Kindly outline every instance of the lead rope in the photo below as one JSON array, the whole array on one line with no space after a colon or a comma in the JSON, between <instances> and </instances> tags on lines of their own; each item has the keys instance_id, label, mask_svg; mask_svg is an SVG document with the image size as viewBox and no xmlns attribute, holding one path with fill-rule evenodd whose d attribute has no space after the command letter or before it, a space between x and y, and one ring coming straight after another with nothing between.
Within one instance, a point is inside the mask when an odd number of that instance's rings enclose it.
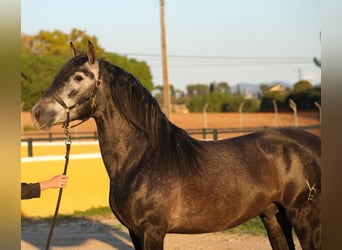
<instances>
[{"instance_id":1,"label":"lead rope","mask_svg":"<svg viewBox=\"0 0 342 250\"><path fill-rule=\"evenodd\" d=\"M66 109L67 115L67 119L65 125L64 123L64 128L65 128L64 132L67 138L66 139L65 143L66 147L65 162L63 174L66 175L67 171L68 164L71 145L71 138L69 130L69 111L70 110ZM62 195L63 189L64 188L60 188L57 202L53 219L48 237L46 245L45 250L48 250L49 248L53 232L57 217L60 203Z\"/></svg>"}]
</instances>

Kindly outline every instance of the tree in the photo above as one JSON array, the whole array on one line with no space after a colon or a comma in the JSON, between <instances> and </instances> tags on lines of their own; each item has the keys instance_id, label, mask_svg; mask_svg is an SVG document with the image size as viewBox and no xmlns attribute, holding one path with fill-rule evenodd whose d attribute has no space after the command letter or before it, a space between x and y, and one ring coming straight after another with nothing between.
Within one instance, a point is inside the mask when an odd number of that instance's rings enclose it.
<instances>
[{"instance_id":1,"label":"tree","mask_svg":"<svg viewBox=\"0 0 342 250\"><path fill-rule=\"evenodd\" d=\"M153 89L152 75L149 67L145 61L138 61L135 59L130 59L125 56L123 56L113 53L105 53L104 55L105 59L114 64L133 74L149 91L152 91Z\"/></svg>"},{"instance_id":2,"label":"tree","mask_svg":"<svg viewBox=\"0 0 342 250\"><path fill-rule=\"evenodd\" d=\"M226 82L219 82L218 84L218 88L220 92L226 94L230 94L231 92L229 84Z\"/></svg>"},{"instance_id":3,"label":"tree","mask_svg":"<svg viewBox=\"0 0 342 250\"><path fill-rule=\"evenodd\" d=\"M260 84L260 88L259 86L261 93L260 92L261 98L269 91L270 87L267 83Z\"/></svg>"},{"instance_id":4,"label":"tree","mask_svg":"<svg viewBox=\"0 0 342 250\"><path fill-rule=\"evenodd\" d=\"M70 50L69 46L64 46L71 41L78 47L82 48L86 48L89 40L93 43L98 55L100 56L104 53L104 49L99 46L97 37L86 34L86 32L75 28L73 28L69 34L64 33L60 30L48 31L42 30L36 35L30 35L22 34L21 39L21 52L29 54L52 55L57 55L70 56Z\"/></svg>"},{"instance_id":5,"label":"tree","mask_svg":"<svg viewBox=\"0 0 342 250\"><path fill-rule=\"evenodd\" d=\"M309 81L305 80L302 80L294 84L293 94L294 92L294 94L299 93L307 92L311 90L312 89L312 85Z\"/></svg>"},{"instance_id":6,"label":"tree","mask_svg":"<svg viewBox=\"0 0 342 250\"><path fill-rule=\"evenodd\" d=\"M31 108L33 104L37 102L44 90L49 86L53 79L60 69L71 56L70 50L69 41L73 40L78 48L86 48L89 39L91 40L98 51L99 57L103 57L110 62L121 67L125 70L131 73L150 91L153 89L152 75L149 67L146 62L142 62L112 53L106 53L102 48L98 46L97 38L94 36L89 36L83 31L76 29L72 29L69 35L58 30L52 31L41 31L36 35L31 36L23 34L21 38L21 101L24 103L23 110L27 111Z\"/></svg>"},{"instance_id":7,"label":"tree","mask_svg":"<svg viewBox=\"0 0 342 250\"><path fill-rule=\"evenodd\" d=\"M281 84L274 83L270 85L264 84L263 83L260 87L262 92L262 98L260 106L260 111L266 112L271 111L269 112L274 111L273 101L276 101L278 109L283 109L288 110L288 104L286 103L286 99L290 92L290 90L288 89L284 89Z\"/></svg>"},{"instance_id":8,"label":"tree","mask_svg":"<svg viewBox=\"0 0 342 250\"><path fill-rule=\"evenodd\" d=\"M230 94L230 88L227 82L222 82L216 83L215 81L209 84L209 89L210 93L217 92L219 92L225 94Z\"/></svg>"},{"instance_id":9,"label":"tree","mask_svg":"<svg viewBox=\"0 0 342 250\"><path fill-rule=\"evenodd\" d=\"M317 102L319 103L321 102L320 97L320 88L313 88L311 83L309 81L305 80L300 80L302 81L297 82L294 86L293 92L288 96L287 100L292 99L296 104L298 109L302 109L306 110L311 109L315 109L315 104L313 103Z\"/></svg>"},{"instance_id":10,"label":"tree","mask_svg":"<svg viewBox=\"0 0 342 250\"><path fill-rule=\"evenodd\" d=\"M152 92L152 93L154 97L157 101L160 104L158 105L162 105L163 101L163 86L159 85L155 86Z\"/></svg>"},{"instance_id":11,"label":"tree","mask_svg":"<svg viewBox=\"0 0 342 250\"><path fill-rule=\"evenodd\" d=\"M199 95L191 99L189 103L189 110L192 112L200 112L202 111L205 104L205 103L209 103L207 111L210 112L222 112L233 111L231 110L230 109L230 103L232 102L233 98L230 94L226 94L219 92L214 92L203 95Z\"/></svg>"},{"instance_id":12,"label":"tree","mask_svg":"<svg viewBox=\"0 0 342 250\"><path fill-rule=\"evenodd\" d=\"M298 109L305 110L312 109L316 109L314 102L321 103L321 92L320 87L313 88L311 83L306 80L302 80L294 84L293 89L278 87L281 85L279 84L268 86L266 84L260 85L263 93L260 107L260 111L273 111L273 100L275 100L277 104L279 110L285 111L289 111L289 100L291 99L295 102Z\"/></svg>"},{"instance_id":13,"label":"tree","mask_svg":"<svg viewBox=\"0 0 342 250\"><path fill-rule=\"evenodd\" d=\"M205 95L209 93L209 88L207 84L191 84L187 85L187 94L189 98L193 98L193 97Z\"/></svg>"},{"instance_id":14,"label":"tree","mask_svg":"<svg viewBox=\"0 0 342 250\"><path fill-rule=\"evenodd\" d=\"M55 57L43 55L38 55L34 56L26 54L22 54L21 57L21 102L24 103L23 110L27 111L31 108L33 104L37 102L43 92L49 85L52 82L53 78L65 62L65 59L61 57Z\"/></svg>"},{"instance_id":15,"label":"tree","mask_svg":"<svg viewBox=\"0 0 342 250\"><path fill-rule=\"evenodd\" d=\"M185 94L182 90L176 89L175 90L174 85L171 84L170 87L170 92L171 104L186 104L187 100L187 98ZM164 104L163 103L163 86L159 85L158 85L154 87L153 91L153 95L157 100L160 105Z\"/></svg>"},{"instance_id":16,"label":"tree","mask_svg":"<svg viewBox=\"0 0 342 250\"><path fill-rule=\"evenodd\" d=\"M236 90L234 94L234 96L241 97L244 95L242 94L240 84L237 84Z\"/></svg>"}]
</instances>

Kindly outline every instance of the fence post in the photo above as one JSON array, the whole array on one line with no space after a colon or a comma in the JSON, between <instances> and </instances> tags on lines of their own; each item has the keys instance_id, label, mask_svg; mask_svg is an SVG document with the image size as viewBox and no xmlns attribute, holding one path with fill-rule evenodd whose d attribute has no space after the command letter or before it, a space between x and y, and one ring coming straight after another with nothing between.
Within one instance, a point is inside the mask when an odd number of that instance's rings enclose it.
<instances>
[{"instance_id":1,"label":"fence post","mask_svg":"<svg viewBox=\"0 0 342 250\"><path fill-rule=\"evenodd\" d=\"M95 130L94 135L94 139L96 142L97 138L97 132Z\"/></svg>"},{"instance_id":2,"label":"fence post","mask_svg":"<svg viewBox=\"0 0 342 250\"><path fill-rule=\"evenodd\" d=\"M242 130L243 126L243 111L242 113L243 107L245 102L242 102L239 107L240 122L240 130Z\"/></svg>"},{"instance_id":3,"label":"fence post","mask_svg":"<svg viewBox=\"0 0 342 250\"><path fill-rule=\"evenodd\" d=\"M53 141L52 136L52 132L50 132L49 135L49 141L52 142Z\"/></svg>"},{"instance_id":4,"label":"fence post","mask_svg":"<svg viewBox=\"0 0 342 250\"><path fill-rule=\"evenodd\" d=\"M216 141L217 141L218 137L218 133L217 129L214 129L213 132L213 140Z\"/></svg>"},{"instance_id":5,"label":"fence post","mask_svg":"<svg viewBox=\"0 0 342 250\"><path fill-rule=\"evenodd\" d=\"M205 141L206 137L206 128L204 126L203 131L203 138Z\"/></svg>"},{"instance_id":6,"label":"fence post","mask_svg":"<svg viewBox=\"0 0 342 250\"><path fill-rule=\"evenodd\" d=\"M28 138L27 142L28 144L28 157L32 157L33 155L33 148L32 143L33 145L32 141L33 142L32 138Z\"/></svg>"},{"instance_id":7,"label":"fence post","mask_svg":"<svg viewBox=\"0 0 342 250\"><path fill-rule=\"evenodd\" d=\"M207 112L206 111L208 106L208 102L207 101L203 108L203 111L204 125L205 130L207 127Z\"/></svg>"},{"instance_id":8,"label":"fence post","mask_svg":"<svg viewBox=\"0 0 342 250\"><path fill-rule=\"evenodd\" d=\"M298 125L297 109L296 103L291 99L289 99L289 105L292 110L294 113L294 124L296 128Z\"/></svg>"}]
</instances>

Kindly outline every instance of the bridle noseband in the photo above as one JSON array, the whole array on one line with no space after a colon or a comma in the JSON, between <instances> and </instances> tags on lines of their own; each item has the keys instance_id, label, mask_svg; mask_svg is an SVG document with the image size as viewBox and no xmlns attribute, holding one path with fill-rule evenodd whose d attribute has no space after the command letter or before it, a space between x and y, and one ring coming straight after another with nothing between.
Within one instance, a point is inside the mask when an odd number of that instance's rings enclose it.
<instances>
[{"instance_id":1,"label":"bridle noseband","mask_svg":"<svg viewBox=\"0 0 342 250\"><path fill-rule=\"evenodd\" d=\"M62 106L67 114L67 118L65 124L64 122L63 127L68 128L69 128L70 116L70 111L78 106L79 106L89 101L90 101L91 109L91 114L93 113L96 106L96 94L101 82L98 78L95 82L95 86L93 90L93 91L89 97L82 100L81 101L70 106L66 105L66 104L62 98L57 94L56 95L55 91L51 91L51 94L52 96L56 101L58 103ZM70 127L71 128L75 127L79 125L89 119L89 117L87 118L82 120L78 123Z\"/></svg>"}]
</instances>

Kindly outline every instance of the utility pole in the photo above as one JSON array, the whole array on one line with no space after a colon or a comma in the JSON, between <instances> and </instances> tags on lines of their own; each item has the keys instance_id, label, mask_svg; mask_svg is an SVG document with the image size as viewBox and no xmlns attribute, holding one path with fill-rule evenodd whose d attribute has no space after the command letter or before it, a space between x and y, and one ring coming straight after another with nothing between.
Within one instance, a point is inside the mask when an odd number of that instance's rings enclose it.
<instances>
[{"instance_id":1,"label":"utility pole","mask_svg":"<svg viewBox=\"0 0 342 250\"><path fill-rule=\"evenodd\" d=\"M166 116L170 119L170 99L169 90L168 75L167 54L166 44L165 23L165 17L164 8L165 4L164 0L160 0L160 8L161 28L161 40L162 58L163 78L163 110Z\"/></svg>"}]
</instances>

